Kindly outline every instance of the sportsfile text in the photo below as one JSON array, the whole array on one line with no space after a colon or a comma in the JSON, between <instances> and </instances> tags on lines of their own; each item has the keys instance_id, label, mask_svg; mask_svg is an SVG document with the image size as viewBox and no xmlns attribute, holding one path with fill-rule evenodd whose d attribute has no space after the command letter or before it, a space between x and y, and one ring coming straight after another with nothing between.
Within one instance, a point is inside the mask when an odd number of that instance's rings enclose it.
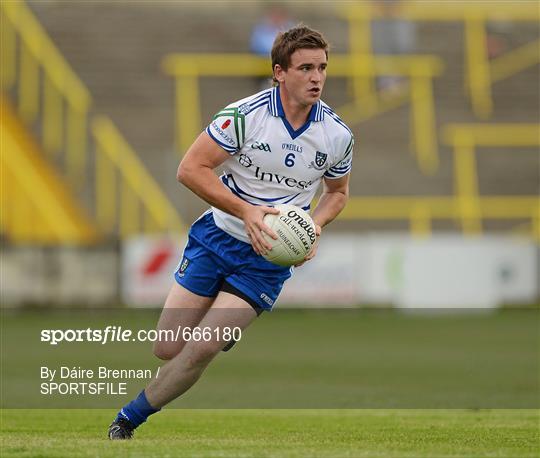
<instances>
[{"instance_id":1,"label":"sportsfile text","mask_svg":"<svg viewBox=\"0 0 540 458\"><path fill-rule=\"evenodd\" d=\"M140 329L135 332L131 329L125 329L121 326L110 325L104 328L68 329L45 329L41 330L40 340L51 345L57 345L62 342L94 342L103 344L115 342L117 343L128 342L173 342L182 340L185 341L209 341L216 340L229 341L233 340L238 341L242 339L242 330L238 327L232 327L214 328L206 327L202 328L198 327L187 327L179 326L175 329Z\"/></svg>"}]
</instances>

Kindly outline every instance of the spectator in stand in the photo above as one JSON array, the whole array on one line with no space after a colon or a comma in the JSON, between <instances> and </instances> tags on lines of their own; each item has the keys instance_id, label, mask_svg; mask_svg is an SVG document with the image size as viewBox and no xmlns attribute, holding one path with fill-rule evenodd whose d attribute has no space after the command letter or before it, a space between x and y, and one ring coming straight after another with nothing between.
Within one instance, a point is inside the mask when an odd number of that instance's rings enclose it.
<instances>
[{"instance_id":1,"label":"spectator in stand","mask_svg":"<svg viewBox=\"0 0 540 458\"><path fill-rule=\"evenodd\" d=\"M265 7L265 12L261 21L255 25L251 33L250 46L250 51L255 54L262 57L269 58L274 41L279 32L285 31L293 27L294 25L285 6L282 3L272 2ZM272 82L270 78L257 78L259 90L268 89Z\"/></svg>"}]
</instances>

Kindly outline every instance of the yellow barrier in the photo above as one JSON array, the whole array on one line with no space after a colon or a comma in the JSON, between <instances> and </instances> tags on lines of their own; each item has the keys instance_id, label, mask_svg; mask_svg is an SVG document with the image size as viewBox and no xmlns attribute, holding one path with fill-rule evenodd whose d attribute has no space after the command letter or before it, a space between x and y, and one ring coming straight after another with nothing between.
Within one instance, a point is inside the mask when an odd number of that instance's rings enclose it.
<instances>
[{"instance_id":1,"label":"yellow barrier","mask_svg":"<svg viewBox=\"0 0 540 458\"><path fill-rule=\"evenodd\" d=\"M0 1L2 34L0 83L5 91L18 91L18 113L28 124L40 119L41 124L43 148L53 157L62 154L65 175L74 190L80 190L86 186L88 164L91 162L88 148L89 112L92 102L90 93L71 68L23 0ZM154 230L165 231L182 228L179 215L160 190L138 159L136 155L110 123L100 119L94 123L94 136L99 145L96 149L95 162L101 165L101 173L109 176L118 175L123 197L120 202L121 224L102 227L104 233L118 233L123 236L136 231ZM111 194L109 198L97 199L95 207L96 218L101 222L100 214L114 215L117 209L116 201ZM128 190L139 196L142 188L153 198L138 196L140 205L134 205ZM118 163L111 160L113 154L121 155L122 162ZM141 210L145 215L144 225L138 215Z\"/></svg>"},{"instance_id":2,"label":"yellow barrier","mask_svg":"<svg viewBox=\"0 0 540 458\"><path fill-rule=\"evenodd\" d=\"M0 216L2 232L14 243L22 243L26 242L50 244L55 243L89 244L97 241L98 235L86 215L79 210L67 188L61 185L55 172L42 156L38 147L29 139L25 128L15 115L14 110L2 96L0 103L1 114L0 119L0 129L2 133L0 143L0 174L2 206Z\"/></svg>"},{"instance_id":3,"label":"yellow barrier","mask_svg":"<svg viewBox=\"0 0 540 458\"><path fill-rule=\"evenodd\" d=\"M407 76L411 81L410 92L406 99L391 100L366 107L364 96L337 110L347 122L354 123L368 118L401 104L406 100L411 100L411 137L418 164L424 173L433 173L438 167L437 143L435 124L435 114L432 89L432 79L443 71L443 63L438 57L413 55L407 56L377 56L369 66L350 55L331 55L329 62L331 77L353 77L357 75L368 76L387 74ZM268 59L247 54L232 54L174 54L166 56L163 62L163 68L166 73L176 78L176 144L180 153L185 152L201 130L199 78L213 76L241 77L252 76L267 76L271 74L271 68Z\"/></svg>"},{"instance_id":4,"label":"yellow barrier","mask_svg":"<svg viewBox=\"0 0 540 458\"><path fill-rule=\"evenodd\" d=\"M498 147L531 147L540 146L540 125L534 124L481 124L477 125L461 124L450 124L443 131L444 140L453 147L454 155L454 188L456 200L459 204L461 224L465 233L476 234L482 232L481 220L485 215L485 210L482 206L482 199L479 195L475 151L477 147L487 146ZM506 207L500 214L513 218L520 217L531 218L532 225L535 237L540 238L538 221L540 205L540 197L522 197L523 202L528 202L530 206L523 204L520 198L512 202L518 208L527 210L516 215L515 210ZM510 202L511 197L505 197L504 202ZM502 200L499 202L503 208Z\"/></svg>"},{"instance_id":5,"label":"yellow barrier","mask_svg":"<svg viewBox=\"0 0 540 458\"><path fill-rule=\"evenodd\" d=\"M4 89L9 89L18 81L19 114L29 123L35 121L40 109L40 84L39 71L43 69L43 112L41 116L44 146L48 152L57 152L64 148L66 155L66 173L72 184L83 183L86 151L86 117L91 104L91 98L89 92L64 59L32 13L22 1L1 2L2 24L6 27L7 43L3 43L2 51L6 52L5 75L1 80ZM20 52L19 59L19 74L17 75L16 37L19 37ZM64 110L67 119L64 133L63 128Z\"/></svg>"},{"instance_id":6,"label":"yellow barrier","mask_svg":"<svg viewBox=\"0 0 540 458\"><path fill-rule=\"evenodd\" d=\"M126 237L140 231L141 226L149 233L155 230L177 232L185 232L185 227L176 212L158 186L109 118L105 117L98 117L93 120L92 131L96 141L96 147L99 152L96 156L96 182L97 218L103 228L110 232L118 229L121 236Z\"/></svg>"},{"instance_id":7,"label":"yellow barrier","mask_svg":"<svg viewBox=\"0 0 540 458\"><path fill-rule=\"evenodd\" d=\"M486 46L486 22L493 21L535 22L540 21L540 9L536 1L499 1L495 2L479 1L456 2L407 1L400 2L396 16L404 20L418 21L463 22L465 31L464 52L466 67L464 86L470 98L474 114L480 118L489 118L493 111L492 84L540 62L537 40L509 52L489 62ZM368 2L357 2L338 9L338 13L349 22L349 43L352 54L369 63L373 58L371 43L371 20L384 17L379 8ZM373 99L373 80L356 81L354 89L368 99Z\"/></svg>"},{"instance_id":8,"label":"yellow barrier","mask_svg":"<svg viewBox=\"0 0 540 458\"><path fill-rule=\"evenodd\" d=\"M54 196L40 177L36 176L34 167L26 162L26 157L22 154L4 154L0 163L2 174L7 180L12 189L16 189L18 194L18 206L8 205L3 208L10 210L5 223L10 224L11 229L9 233L13 235L13 242L19 242L30 238L44 242L59 241L63 239L66 242L79 241L78 228L65 213L62 207L54 203ZM8 132L3 132L2 146L12 152L17 152L14 142ZM46 229L36 222L47 222ZM40 199L31 199L34 194L39 194ZM39 231L37 237L31 237L35 230Z\"/></svg>"},{"instance_id":9,"label":"yellow barrier","mask_svg":"<svg viewBox=\"0 0 540 458\"><path fill-rule=\"evenodd\" d=\"M339 219L346 220L377 220L386 221L409 220L411 233L420 237L429 236L431 232L431 225L433 220L460 220L466 235L478 235L480 231L471 231L470 228L481 229L478 219L510 220L527 219L531 221L530 235L540 242L540 199L536 196L475 196L474 209L479 213L471 214L463 204L463 199L459 196L437 197L416 196L404 197L361 197L353 196L349 201L344 211L340 214Z\"/></svg>"},{"instance_id":10,"label":"yellow barrier","mask_svg":"<svg viewBox=\"0 0 540 458\"><path fill-rule=\"evenodd\" d=\"M459 219L465 234L481 233L481 219L512 219L526 218L532 221L532 232L534 237L540 239L538 212L539 199L530 196L512 197L496 196L478 197L474 151L475 145L515 146L533 145L538 136L528 125L511 125L496 125L474 129L474 143L462 143L455 154L455 180L456 196L442 197L378 198L352 197L344 212L340 215L340 219L375 219L390 220L409 219L412 233L420 236L430 234L433 219ZM423 172L435 171L438 161L436 154L436 137L429 133L435 131L431 78L442 72L442 64L438 58L430 56L379 56L373 59L371 67L359 67L353 56L338 55L330 57L331 75L351 77L355 75L378 74L410 75L412 84L412 100L411 109L415 134L417 158ZM199 133L201 128L198 78L204 76L259 76L268 75L270 71L267 59L241 54L196 54L174 54L166 57L163 63L164 71L176 78L177 145L184 152ZM347 114L352 117L354 106Z\"/></svg>"}]
</instances>

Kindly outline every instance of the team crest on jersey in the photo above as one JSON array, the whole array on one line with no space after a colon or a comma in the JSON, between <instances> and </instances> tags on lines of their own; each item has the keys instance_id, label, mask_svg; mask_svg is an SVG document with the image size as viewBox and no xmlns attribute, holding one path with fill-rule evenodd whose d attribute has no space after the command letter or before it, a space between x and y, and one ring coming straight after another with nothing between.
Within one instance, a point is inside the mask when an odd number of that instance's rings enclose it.
<instances>
[{"instance_id":1,"label":"team crest on jersey","mask_svg":"<svg viewBox=\"0 0 540 458\"><path fill-rule=\"evenodd\" d=\"M188 258L184 257L179 265L178 269L178 273L179 277L183 277L188 266L190 262L190 261Z\"/></svg>"},{"instance_id":2,"label":"team crest on jersey","mask_svg":"<svg viewBox=\"0 0 540 458\"><path fill-rule=\"evenodd\" d=\"M321 167L326 163L327 155L326 153L323 153L319 151L316 151L316 153L315 162L318 167Z\"/></svg>"},{"instance_id":3,"label":"team crest on jersey","mask_svg":"<svg viewBox=\"0 0 540 458\"><path fill-rule=\"evenodd\" d=\"M325 166L327 159L328 155L329 154L318 151L316 151L315 160L310 163L309 168L313 168L317 170L322 170L326 168Z\"/></svg>"}]
</instances>

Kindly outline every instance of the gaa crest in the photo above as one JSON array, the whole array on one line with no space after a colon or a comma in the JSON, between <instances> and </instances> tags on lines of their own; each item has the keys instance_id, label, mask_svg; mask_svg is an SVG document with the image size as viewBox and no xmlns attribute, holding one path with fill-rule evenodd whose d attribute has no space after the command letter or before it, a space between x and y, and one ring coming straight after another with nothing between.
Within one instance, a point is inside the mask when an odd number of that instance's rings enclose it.
<instances>
[{"instance_id":1,"label":"gaa crest","mask_svg":"<svg viewBox=\"0 0 540 458\"><path fill-rule=\"evenodd\" d=\"M317 170L322 170L326 168L325 166L327 159L328 155L329 154L318 151L316 151L315 160L310 163L309 168L314 168Z\"/></svg>"}]
</instances>

